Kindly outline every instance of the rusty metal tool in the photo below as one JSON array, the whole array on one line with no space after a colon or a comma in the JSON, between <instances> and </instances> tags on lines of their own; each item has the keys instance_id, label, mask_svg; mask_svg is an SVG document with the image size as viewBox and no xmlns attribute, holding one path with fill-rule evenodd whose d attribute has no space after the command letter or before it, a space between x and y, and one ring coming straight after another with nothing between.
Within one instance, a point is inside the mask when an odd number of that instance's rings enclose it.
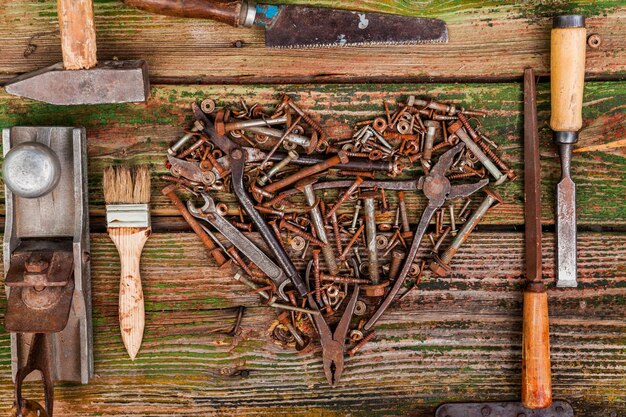
<instances>
[{"instance_id":1,"label":"rusty metal tool","mask_svg":"<svg viewBox=\"0 0 626 417\"><path fill-rule=\"evenodd\" d=\"M524 73L524 139L525 191L525 242L527 286L523 295L522 383L521 402L490 402L443 404L436 410L436 417L480 417L494 415L502 417L573 417L574 413L570 404L563 400L552 401L547 293L542 280L541 229L541 197L539 143L537 124L536 93L536 81L533 69L526 69Z\"/></svg>"},{"instance_id":2,"label":"rusty metal tool","mask_svg":"<svg viewBox=\"0 0 626 417\"><path fill-rule=\"evenodd\" d=\"M359 285L355 284L351 297L337 326L333 332L322 315L312 315L313 320L319 334L323 353L323 364L324 372L328 382L331 386L335 386L339 380L343 372L344 366L344 356L346 348L345 343L349 328L350 322L353 316L359 293ZM319 308L313 297L315 291L310 291L308 295L309 304L314 308ZM308 264L306 272L307 282L310 275L313 264L313 259ZM354 271L358 271L357 267Z\"/></svg>"},{"instance_id":3,"label":"rusty metal tool","mask_svg":"<svg viewBox=\"0 0 626 417\"><path fill-rule=\"evenodd\" d=\"M187 201L187 207L192 216L205 221L210 224L217 230L251 261L256 265L276 284L278 293L285 300L289 300L284 291L284 287L290 282L281 268L276 265L273 261L241 232L227 220L217 212L214 201L210 196L205 193L200 193L204 200L204 204L199 210L191 200Z\"/></svg>"},{"instance_id":4,"label":"rusty metal tool","mask_svg":"<svg viewBox=\"0 0 626 417\"><path fill-rule=\"evenodd\" d=\"M256 5L252 0L190 0L182 1L160 0L124 0L125 4L136 7L149 12L173 16L212 19L237 27L249 27L256 25L265 28L265 43L267 47L291 48L312 47L340 47L354 45L443 43L448 42L448 33L446 23L438 19L422 18L376 13L309 7L297 5Z\"/></svg>"},{"instance_id":5,"label":"rusty metal tool","mask_svg":"<svg viewBox=\"0 0 626 417\"><path fill-rule=\"evenodd\" d=\"M32 337L30 349L25 364L18 369L15 379L15 402L12 411L12 417L27 417L31 416L46 417L53 417L54 389L51 364L51 350L52 346L48 335L44 333L35 333ZM22 397L22 385L26 377L34 371L38 371L41 373L44 390L45 410L42 414L41 406L38 403L31 400L27 400Z\"/></svg>"},{"instance_id":6,"label":"rusty metal tool","mask_svg":"<svg viewBox=\"0 0 626 417\"><path fill-rule=\"evenodd\" d=\"M304 282L290 258L276 236L272 231L257 209L246 191L243 183L244 167L245 161L244 152L241 147L225 136L216 133L212 123L198 105L193 102L192 107L194 115L203 125L202 132L218 147L228 156L231 173L232 188L242 208L249 216L263 239L275 257L276 262L296 288L298 292L301 296L305 296L308 291Z\"/></svg>"},{"instance_id":7,"label":"rusty metal tool","mask_svg":"<svg viewBox=\"0 0 626 417\"><path fill-rule=\"evenodd\" d=\"M561 179L557 186L556 203L557 259L557 287L577 287L576 242L577 238L576 223L576 187L571 177L570 172L573 145L578 141L578 132L582 126L582 108L584 84L586 41L585 17L578 15L563 15L554 18L551 36L551 116L550 125L554 133L554 142L558 145L562 168Z\"/></svg>"},{"instance_id":8,"label":"rusty metal tool","mask_svg":"<svg viewBox=\"0 0 626 417\"><path fill-rule=\"evenodd\" d=\"M89 228L87 180L86 133L84 128L58 127L31 127L21 126L3 129L4 172L6 216L3 243L5 286L8 300L4 317L4 328L11 333L11 363L13 376L26 362L32 333L49 333L52 380L87 384L93 373ZM54 175L45 167L58 164L59 176L56 181L48 181ZM31 194L38 189L46 193ZM42 190L41 182L48 185Z\"/></svg>"},{"instance_id":9,"label":"rusty metal tool","mask_svg":"<svg viewBox=\"0 0 626 417\"><path fill-rule=\"evenodd\" d=\"M422 190L428 201L427 205L422 214L413 238L412 243L401 271L393 286L389 291L383 301L364 327L366 331L370 330L390 305L404 283L408 275L422 239L429 224L434 214L447 200L471 195L488 184L488 179L484 179L476 183L452 185L445 175L454 162L454 158L462 151L465 145L461 142L456 145L441 156L437 162L431 169L428 175L420 178L417 183L417 189Z\"/></svg>"},{"instance_id":10,"label":"rusty metal tool","mask_svg":"<svg viewBox=\"0 0 626 417\"><path fill-rule=\"evenodd\" d=\"M66 105L135 102L145 102L149 95L148 65L144 60L114 61L97 62L96 53L96 38L92 0L57 0L63 62L30 73L24 74L10 81L5 86L7 93L53 104Z\"/></svg>"}]
</instances>

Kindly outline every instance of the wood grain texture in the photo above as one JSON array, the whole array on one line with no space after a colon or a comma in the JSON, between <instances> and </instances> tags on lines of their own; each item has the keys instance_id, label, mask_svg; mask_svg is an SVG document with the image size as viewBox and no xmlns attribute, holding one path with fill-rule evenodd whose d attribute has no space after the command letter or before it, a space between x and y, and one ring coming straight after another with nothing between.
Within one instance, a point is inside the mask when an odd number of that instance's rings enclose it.
<instances>
[{"instance_id":1,"label":"wood grain texture","mask_svg":"<svg viewBox=\"0 0 626 417\"><path fill-rule=\"evenodd\" d=\"M123 227L119 228L109 228L108 232L109 236L116 246L120 259L121 267L120 276L118 313L120 330L123 342L131 360L135 359L141 346L145 324L144 298L140 270L140 261L143 248L151 233L151 228L134 228Z\"/></svg>"},{"instance_id":2,"label":"wood grain texture","mask_svg":"<svg viewBox=\"0 0 626 417\"><path fill-rule=\"evenodd\" d=\"M97 63L96 31L94 25L94 16L92 0L57 0L58 14L58 20L60 33L64 67L69 70L87 69L95 67Z\"/></svg>"},{"instance_id":3,"label":"wood grain texture","mask_svg":"<svg viewBox=\"0 0 626 417\"><path fill-rule=\"evenodd\" d=\"M524 290L523 299L523 323L522 346L522 374L521 401L526 407L534 409L548 408L552 403L551 367L550 353L549 316L547 292L538 293Z\"/></svg>"},{"instance_id":4,"label":"wood grain texture","mask_svg":"<svg viewBox=\"0 0 626 417\"><path fill-rule=\"evenodd\" d=\"M114 245L105 234L92 235L92 258L96 376L88 386L65 384L57 385L55 407L60 415L93 416L275 415L282 416L365 416L396 415L431 417L440 402L460 400L520 400L523 264L522 233L473 233L454 259L452 275L445 277L427 275L419 289L389 311L378 327L378 336L346 363L346 370L339 386L332 390L324 380L319 345L299 353L272 342L269 329L276 316L272 310L258 306L257 296L249 294L246 288L216 269L213 261L194 234L155 234L146 244L141 271L145 282L146 329L141 355L133 362L129 360L119 335L116 298L120 267ZM625 323L623 304L626 288L626 235L582 233L579 242L580 289L554 289L553 234L544 235L545 274L550 307L554 397L571 401L578 415L589 417L623 416L626 403L624 344ZM11 399L9 339L4 331L0 335L0 409L9 410ZM247 305L240 333L234 338L215 332L232 327L237 305ZM40 394L40 385L29 383L26 392L27 397ZM426 248L421 248L419 259L427 254Z\"/></svg>"},{"instance_id":5,"label":"wood grain texture","mask_svg":"<svg viewBox=\"0 0 626 417\"><path fill-rule=\"evenodd\" d=\"M211 97L220 105L236 103L240 97L269 106L277 105L280 92L289 93L315 120L319 120L331 138L344 138L350 135L352 124L384 114L383 99L393 103L404 100L410 94L434 98L469 108L488 111L489 116L481 120L483 131L499 145L497 152L518 174L522 173L523 96L521 83L495 84L420 84L232 86L155 86L147 104L132 104L58 107L26 100L0 93L0 127L19 125L45 125L86 126L88 135L90 207L92 216L103 216L105 203L100 193L102 168L113 163L150 163L153 169L152 216L178 215L177 209L159 191L166 183L155 176L167 172L164 166L166 150L170 144L184 134L183 130L191 125L190 103ZM578 218L580 227L596 225L626 225L626 209L620 197L626 193L626 148L610 148L598 151L575 154L572 166L572 174L578 186ZM610 142L626 135L626 82L590 82L586 84L583 112L584 126L577 146L582 147ZM542 173L543 224L554 224L554 189L560 177L560 163L548 124L550 109L549 85L541 82L538 87L538 103ZM486 216L482 224L523 224L523 181L517 180L497 187L505 202L501 209ZM410 221L415 224L426 201L419 193L406 193ZM235 214L234 196L217 194L216 200L226 202ZM422 173L418 170L407 173L406 178L414 178ZM350 213L351 204L344 204L340 213ZM395 193L389 192L393 207L396 203ZM328 192L327 199L332 202L333 192Z\"/></svg>"},{"instance_id":6,"label":"wood grain texture","mask_svg":"<svg viewBox=\"0 0 626 417\"><path fill-rule=\"evenodd\" d=\"M264 35L261 29L234 28L218 22L153 15L124 5L118 0L100 0L95 3L95 15L98 34L99 59L145 59L149 64L153 82L185 79L191 82L217 83L226 82L238 83L351 81L360 80L431 80L435 78L458 79L510 79L521 76L524 68L532 65L542 76L549 71L549 46L551 17L557 14L576 13L587 15L588 33L597 33L603 38L600 48L588 51L587 73L593 77L626 74L626 51L623 47L626 30L623 20L626 16L626 2L622 0L586 0L575 2L547 2L540 0L517 2L488 1L400 0L314 0L267 1L271 3L291 3L439 18L448 23L450 40L449 44L402 46L355 47L346 49L316 50L295 49L288 50L264 48ZM54 0L14 0L0 3L0 82L4 82L18 74L32 71L61 61L59 40L54 33L58 28Z\"/></svg>"},{"instance_id":7,"label":"wood grain texture","mask_svg":"<svg viewBox=\"0 0 626 417\"><path fill-rule=\"evenodd\" d=\"M551 99L552 107L550 123L551 128L556 131L564 131L577 132L582 126L582 111L584 84L586 39L586 28L558 28L551 31Z\"/></svg>"}]
</instances>

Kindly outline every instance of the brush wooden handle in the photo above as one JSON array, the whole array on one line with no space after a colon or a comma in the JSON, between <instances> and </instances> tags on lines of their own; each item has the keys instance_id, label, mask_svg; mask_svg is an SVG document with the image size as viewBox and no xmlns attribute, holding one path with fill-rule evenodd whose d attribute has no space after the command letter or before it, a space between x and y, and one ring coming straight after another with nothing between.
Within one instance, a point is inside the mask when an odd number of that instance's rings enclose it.
<instances>
[{"instance_id":1,"label":"brush wooden handle","mask_svg":"<svg viewBox=\"0 0 626 417\"><path fill-rule=\"evenodd\" d=\"M95 67L97 63L96 52L96 37L93 8L92 0L57 0L58 17L59 23L63 61L65 69L71 70L82 69L87 69Z\"/></svg>"},{"instance_id":2,"label":"brush wooden handle","mask_svg":"<svg viewBox=\"0 0 626 417\"><path fill-rule=\"evenodd\" d=\"M547 293L526 290L523 295L523 329L522 352L522 402L527 408L536 409L549 407L552 403L549 330Z\"/></svg>"},{"instance_id":3,"label":"brush wooden handle","mask_svg":"<svg viewBox=\"0 0 626 417\"><path fill-rule=\"evenodd\" d=\"M550 125L553 131L576 132L582 127L582 110L585 64L586 42L586 32L583 16L559 16L554 19L554 27L551 33L551 98L552 108Z\"/></svg>"},{"instance_id":4,"label":"brush wooden handle","mask_svg":"<svg viewBox=\"0 0 626 417\"><path fill-rule=\"evenodd\" d=\"M126 5L138 8L151 13L180 17L203 18L215 20L237 27L243 24L247 7L242 0L187 0L183 1L161 0L122 0Z\"/></svg>"},{"instance_id":5,"label":"brush wooden handle","mask_svg":"<svg viewBox=\"0 0 626 417\"><path fill-rule=\"evenodd\" d=\"M151 228L123 228L109 228L108 233L116 246L120 257L121 267L121 273L119 297L119 316L121 336L130 358L134 360L141 346L145 324L144 300L140 272L140 259L144 245L151 233Z\"/></svg>"}]
</instances>

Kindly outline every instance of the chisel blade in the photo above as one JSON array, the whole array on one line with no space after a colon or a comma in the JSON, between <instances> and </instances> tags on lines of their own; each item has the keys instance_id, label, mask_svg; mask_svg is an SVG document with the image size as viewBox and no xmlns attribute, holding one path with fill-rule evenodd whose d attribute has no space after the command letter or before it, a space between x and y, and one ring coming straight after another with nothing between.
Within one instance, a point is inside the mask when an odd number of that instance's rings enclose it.
<instances>
[{"instance_id":1,"label":"chisel blade","mask_svg":"<svg viewBox=\"0 0 626 417\"><path fill-rule=\"evenodd\" d=\"M265 39L267 47L280 48L305 48L371 45L442 43L448 42L447 25L442 20L378 13L362 12L291 5L274 6L270 5L258 5L255 24L266 27Z\"/></svg>"},{"instance_id":2,"label":"chisel blade","mask_svg":"<svg viewBox=\"0 0 626 417\"><path fill-rule=\"evenodd\" d=\"M570 177L565 177L557 184L557 220L556 224L557 238L557 287L577 287L577 264L576 259L577 247L576 242L577 238L576 221L576 185Z\"/></svg>"}]
</instances>

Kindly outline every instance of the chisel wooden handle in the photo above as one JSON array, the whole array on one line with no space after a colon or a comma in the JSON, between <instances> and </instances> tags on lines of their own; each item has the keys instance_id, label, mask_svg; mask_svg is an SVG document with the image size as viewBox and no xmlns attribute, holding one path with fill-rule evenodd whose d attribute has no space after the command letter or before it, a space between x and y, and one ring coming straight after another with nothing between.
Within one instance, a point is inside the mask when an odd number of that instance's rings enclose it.
<instances>
[{"instance_id":1,"label":"chisel wooden handle","mask_svg":"<svg viewBox=\"0 0 626 417\"><path fill-rule=\"evenodd\" d=\"M551 98L552 108L550 126L556 133L555 140L560 143L574 143L577 138L576 132L582 127L582 107L585 69L586 33L584 17L579 15L565 15L554 18L551 36ZM568 132L563 134L557 132Z\"/></svg>"},{"instance_id":2,"label":"chisel wooden handle","mask_svg":"<svg viewBox=\"0 0 626 417\"><path fill-rule=\"evenodd\" d=\"M119 317L121 336L130 358L134 360L141 346L144 331L145 321L144 300L140 272L140 258L145 243L150 235L151 228L123 228L109 228L108 232L116 246L120 255L121 269L119 297Z\"/></svg>"},{"instance_id":3,"label":"chisel wooden handle","mask_svg":"<svg viewBox=\"0 0 626 417\"><path fill-rule=\"evenodd\" d=\"M546 291L540 292L535 292L531 290L525 290L523 297L523 329L522 352L522 402L527 408L536 409L549 407L552 403L551 373L550 360L549 327L547 295Z\"/></svg>"},{"instance_id":4,"label":"chisel wooden handle","mask_svg":"<svg viewBox=\"0 0 626 417\"><path fill-rule=\"evenodd\" d=\"M255 7L253 4L249 4L247 0L122 0L126 5L138 8L151 13L180 17L203 18L219 21L236 27L241 26L250 26L254 17Z\"/></svg>"},{"instance_id":5,"label":"chisel wooden handle","mask_svg":"<svg viewBox=\"0 0 626 417\"><path fill-rule=\"evenodd\" d=\"M96 38L92 0L57 0L58 17L60 32L64 68L70 70L83 69L87 69L95 67L97 63L96 52Z\"/></svg>"}]
</instances>

